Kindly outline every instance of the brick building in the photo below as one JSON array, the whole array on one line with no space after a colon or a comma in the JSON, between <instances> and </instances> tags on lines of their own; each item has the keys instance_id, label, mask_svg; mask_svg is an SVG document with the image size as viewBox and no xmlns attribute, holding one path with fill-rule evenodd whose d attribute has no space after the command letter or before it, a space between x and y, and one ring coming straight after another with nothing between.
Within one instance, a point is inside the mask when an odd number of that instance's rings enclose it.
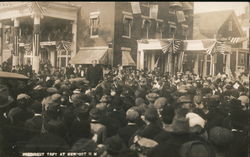
<instances>
[{"instance_id":1,"label":"brick building","mask_svg":"<svg viewBox=\"0 0 250 157\"><path fill-rule=\"evenodd\" d=\"M153 60L154 64L160 56L161 58L157 65L164 68L163 62L167 55L162 53L162 45L158 48L153 44L151 44L151 41L159 44L163 40L167 40L172 38L179 39L192 39L192 27L193 7L193 3L187 2L110 2L73 2L81 8L80 14L80 18L78 22L78 44L80 48L79 53L70 61L74 64L79 64L90 63L90 59L86 59L92 52L97 53L97 51L103 54L99 56L100 62L110 61L109 63L115 66L119 64L126 66L127 65L137 65L137 69L149 68L154 66L146 65L149 60ZM147 42L147 46L152 48L150 49L144 49L145 54L143 59L139 59L138 51L141 41ZM145 66L141 67L141 61L145 62ZM84 61L79 58L85 58Z\"/></svg>"}]
</instances>

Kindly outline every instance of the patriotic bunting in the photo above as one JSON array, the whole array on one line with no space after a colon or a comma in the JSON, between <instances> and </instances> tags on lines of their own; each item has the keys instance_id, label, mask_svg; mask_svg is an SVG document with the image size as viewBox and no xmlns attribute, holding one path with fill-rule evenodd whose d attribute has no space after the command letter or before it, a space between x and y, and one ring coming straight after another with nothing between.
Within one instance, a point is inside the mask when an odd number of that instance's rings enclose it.
<instances>
[{"instance_id":1,"label":"patriotic bunting","mask_svg":"<svg viewBox=\"0 0 250 157\"><path fill-rule=\"evenodd\" d=\"M234 44L236 43L240 43L245 41L249 39L246 37L232 37L228 39L230 40L229 41Z\"/></svg>"},{"instance_id":2,"label":"patriotic bunting","mask_svg":"<svg viewBox=\"0 0 250 157\"><path fill-rule=\"evenodd\" d=\"M206 52L208 53L206 54L212 54L214 52L215 46L217 42L214 42L211 46L207 48Z\"/></svg>"},{"instance_id":3,"label":"patriotic bunting","mask_svg":"<svg viewBox=\"0 0 250 157\"><path fill-rule=\"evenodd\" d=\"M161 41L162 49L163 53L169 52L172 53L176 53L179 49L180 51L180 49L182 42L181 40L169 40L166 42Z\"/></svg>"},{"instance_id":4,"label":"patriotic bunting","mask_svg":"<svg viewBox=\"0 0 250 157\"><path fill-rule=\"evenodd\" d=\"M61 41L57 43L56 46L57 51L59 51L59 52L63 50L68 51L66 52L71 52L72 43L67 41Z\"/></svg>"}]
</instances>

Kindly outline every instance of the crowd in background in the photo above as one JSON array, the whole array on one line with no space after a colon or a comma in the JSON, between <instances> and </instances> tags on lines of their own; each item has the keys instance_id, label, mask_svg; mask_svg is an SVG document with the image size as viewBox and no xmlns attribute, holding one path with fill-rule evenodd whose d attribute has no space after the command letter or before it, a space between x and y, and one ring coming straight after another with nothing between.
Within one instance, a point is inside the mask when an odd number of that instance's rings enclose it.
<instances>
[{"instance_id":1,"label":"crowd in background","mask_svg":"<svg viewBox=\"0 0 250 157\"><path fill-rule=\"evenodd\" d=\"M60 67L56 69L45 63L38 74L33 73L29 65L22 68L12 67L16 72L21 73L30 77L20 89L14 89L19 92L13 94L10 88L4 84L0 84L0 156L17 156L19 152L62 152L66 151L79 152L93 152L92 157L96 153L102 157L202 157L248 157L248 139L249 98L249 81L242 78L250 75L244 74L234 80L223 74L212 77L208 76L204 78L188 72L171 75L167 73L162 73L157 68L153 71L141 71L130 68L107 68L103 71L94 61L92 66L85 68L80 66L76 68L70 65L64 69Z\"/></svg>"}]
</instances>

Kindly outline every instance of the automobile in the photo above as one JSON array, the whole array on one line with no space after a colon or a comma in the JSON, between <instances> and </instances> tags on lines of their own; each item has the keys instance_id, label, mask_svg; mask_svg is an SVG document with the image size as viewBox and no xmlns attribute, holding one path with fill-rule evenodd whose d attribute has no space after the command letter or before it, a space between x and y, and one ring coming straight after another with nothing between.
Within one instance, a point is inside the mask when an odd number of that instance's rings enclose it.
<instances>
[{"instance_id":1,"label":"automobile","mask_svg":"<svg viewBox=\"0 0 250 157\"><path fill-rule=\"evenodd\" d=\"M15 98L17 96L18 92L23 91L25 90L27 82L28 82L29 78L26 76L21 74L10 72L8 72L0 71L0 84L2 84L6 85L9 89L11 96Z\"/></svg>"}]
</instances>

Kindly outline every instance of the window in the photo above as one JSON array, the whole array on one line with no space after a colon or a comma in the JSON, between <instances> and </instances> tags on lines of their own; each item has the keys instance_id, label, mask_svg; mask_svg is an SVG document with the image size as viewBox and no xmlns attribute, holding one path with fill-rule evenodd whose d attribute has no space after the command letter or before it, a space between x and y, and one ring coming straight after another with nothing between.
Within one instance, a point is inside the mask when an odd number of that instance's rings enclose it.
<instances>
[{"instance_id":1,"label":"window","mask_svg":"<svg viewBox=\"0 0 250 157\"><path fill-rule=\"evenodd\" d=\"M232 28L233 22L231 21L230 20L228 24L229 26L229 31L232 31L234 29Z\"/></svg>"},{"instance_id":2,"label":"window","mask_svg":"<svg viewBox=\"0 0 250 157\"><path fill-rule=\"evenodd\" d=\"M240 65L244 65L245 63L245 55L243 53L239 53L239 57L240 61L239 60Z\"/></svg>"},{"instance_id":3,"label":"window","mask_svg":"<svg viewBox=\"0 0 250 157\"><path fill-rule=\"evenodd\" d=\"M131 30L133 18L132 13L123 12L124 15L123 20L123 33L122 37L129 38L131 38Z\"/></svg>"},{"instance_id":4,"label":"window","mask_svg":"<svg viewBox=\"0 0 250 157\"><path fill-rule=\"evenodd\" d=\"M162 39L160 38L162 38L163 26L163 20L157 19L156 22L156 38Z\"/></svg>"},{"instance_id":5,"label":"window","mask_svg":"<svg viewBox=\"0 0 250 157\"><path fill-rule=\"evenodd\" d=\"M150 6L149 2L141 2L142 6L145 7L150 7Z\"/></svg>"},{"instance_id":6,"label":"window","mask_svg":"<svg viewBox=\"0 0 250 157\"><path fill-rule=\"evenodd\" d=\"M90 36L91 38L95 38L98 37L99 33L99 32L100 17L99 16L100 12L93 12L91 13L90 14Z\"/></svg>"},{"instance_id":7,"label":"window","mask_svg":"<svg viewBox=\"0 0 250 157\"><path fill-rule=\"evenodd\" d=\"M187 40L188 32L188 25L183 24L181 25L182 27L182 35L186 37Z\"/></svg>"},{"instance_id":8,"label":"window","mask_svg":"<svg viewBox=\"0 0 250 157\"><path fill-rule=\"evenodd\" d=\"M170 6L169 10L169 14L171 14L175 15L175 11L173 7L172 9Z\"/></svg>"},{"instance_id":9,"label":"window","mask_svg":"<svg viewBox=\"0 0 250 157\"><path fill-rule=\"evenodd\" d=\"M169 26L169 34L170 36L174 36L174 35L176 31L176 26L175 22L168 21L170 22L168 22Z\"/></svg>"},{"instance_id":10,"label":"window","mask_svg":"<svg viewBox=\"0 0 250 157\"><path fill-rule=\"evenodd\" d=\"M149 30L151 23L151 22L148 17L143 17L142 26L142 38L147 39L148 39L149 35Z\"/></svg>"},{"instance_id":11,"label":"window","mask_svg":"<svg viewBox=\"0 0 250 157\"><path fill-rule=\"evenodd\" d=\"M57 57L57 61L58 67L66 67L68 64L71 57L71 52L69 51L64 50L60 49L62 50L58 51Z\"/></svg>"}]
</instances>

